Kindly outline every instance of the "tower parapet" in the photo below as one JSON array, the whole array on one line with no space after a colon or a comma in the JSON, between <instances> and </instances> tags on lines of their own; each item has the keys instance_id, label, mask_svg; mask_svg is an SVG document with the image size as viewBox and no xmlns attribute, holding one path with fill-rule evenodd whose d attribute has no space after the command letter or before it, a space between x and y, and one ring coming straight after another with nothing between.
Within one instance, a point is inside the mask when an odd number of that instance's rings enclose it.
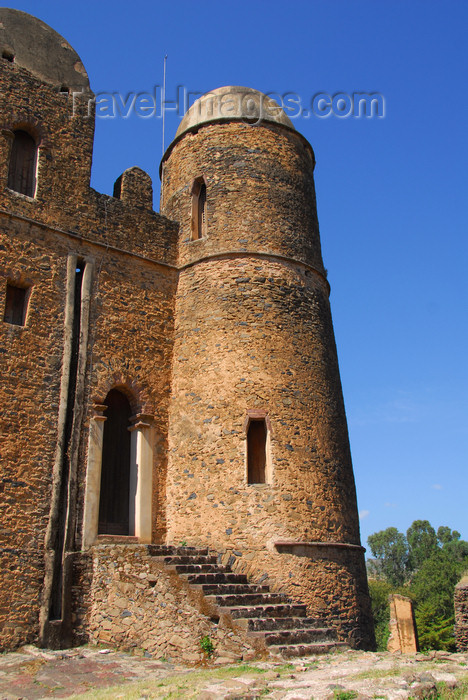
<instances>
[{"instance_id":1,"label":"tower parapet","mask_svg":"<svg viewBox=\"0 0 468 700\"><path fill-rule=\"evenodd\" d=\"M161 212L180 222L179 263L183 265L211 255L253 253L291 258L324 274L316 210L313 175L315 160L312 147L296 130L283 112L274 111L266 97L257 91L240 87L224 87L209 93L210 109L205 97L194 103L180 124L174 142L169 146L162 163L162 185ZM206 235L194 240L191 223L193 206L192 182L201 177L206 181ZM226 116L227 109L221 107L231 100L235 108L231 116ZM248 109L251 101L256 110Z\"/></svg>"}]
</instances>

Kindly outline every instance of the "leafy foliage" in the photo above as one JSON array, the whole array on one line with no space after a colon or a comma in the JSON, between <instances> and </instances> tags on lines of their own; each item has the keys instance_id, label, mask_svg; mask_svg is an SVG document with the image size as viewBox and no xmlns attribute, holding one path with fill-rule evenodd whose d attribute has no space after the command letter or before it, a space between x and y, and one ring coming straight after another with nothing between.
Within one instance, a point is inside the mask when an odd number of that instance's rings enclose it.
<instances>
[{"instance_id":1,"label":"leafy foliage","mask_svg":"<svg viewBox=\"0 0 468 700\"><path fill-rule=\"evenodd\" d=\"M463 572L463 565L456 561L451 554L442 550L437 552L434 556L424 562L420 569L415 573L411 585L411 589L414 594L417 601L433 601L437 611L442 615L447 616L453 614L453 596L454 588L460 577Z\"/></svg>"},{"instance_id":2,"label":"leafy foliage","mask_svg":"<svg viewBox=\"0 0 468 700\"><path fill-rule=\"evenodd\" d=\"M435 530L427 520L415 520L407 531L409 569L413 570L418 569L423 562L438 552L437 536Z\"/></svg>"},{"instance_id":3,"label":"leafy foliage","mask_svg":"<svg viewBox=\"0 0 468 700\"><path fill-rule=\"evenodd\" d=\"M440 526L437 531L437 539L441 546L442 546L450 542L455 540L459 540L460 536L460 533L456 531L452 531L449 527L445 526Z\"/></svg>"},{"instance_id":4,"label":"leafy foliage","mask_svg":"<svg viewBox=\"0 0 468 700\"><path fill-rule=\"evenodd\" d=\"M446 618L442 615L438 614L436 605L431 601L427 601L419 604L416 610L415 616L418 633L419 643L421 650L437 649L449 651L455 651L456 647L453 632L454 619L453 615Z\"/></svg>"},{"instance_id":5,"label":"leafy foliage","mask_svg":"<svg viewBox=\"0 0 468 700\"><path fill-rule=\"evenodd\" d=\"M214 651L214 646L212 641L208 635L204 635L200 640L200 646L202 650L206 655L209 658L213 655Z\"/></svg>"},{"instance_id":6,"label":"leafy foliage","mask_svg":"<svg viewBox=\"0 0 468 700\"><path fill-rule=\"evenodd\" d=\"M415 574L411 584L411 589L415 596L416 604L415 614L421 649L437 649L456 650L453 635L454 613L453 600L454 588L461 576L468 561L457 559L452 552L443 548L434 555L425 561Z\"/></svg>"},{"instance_id":7,"label":"leafy foliage","mask_svg":"<svg viewBox=\"0 0 468 700\"><path fill-rule=\"evenodd\" d=\"M377 651L386 651L389 635L389 621L390 617L389 600L389 595L397 593L412 598L414 597L408 586L402 586L397 588L393 586L385 580L377 580L369 578L369 590L371 601L371 605L374 621L377 649Z\"/></svg>"},{"instance_id":8,"label":"leafy foliage","mask_svg":"<svg viewBox=\"0 0 468 700\"><path fill-rule=\"evenodd\" d=\"M368 537L368 543L373 555L379 562L378 566L382 576L386 581L395 586L401 585L405 582L408 565L408 546L405 536L394 527L390 527L385 530L375 533Z\"/></svg>"},{"instance_id":9,"label":"leafy foliage","mask_svg":"<svg viewBox=\"0 0 468 700\"><path fill-rule=\"evenodd\" d=\"M369 536L368 543L375 560L368 560L369 585L378 649L385 650L388 639L389 606L387 597L392 593L400 593L413 598L420 648L424 650L431 649L454 650L455 646L453 631L454 617L453 599L454 589L464 570L468 568L468 542L460 540L460 533L445 526L438 527L437 533L427 519L413 522L405 535L392 527Z\"/></svg>"},{"instance_id":10,"label":"leafy foliage","mask_svg":"<svg viewBox=\"0 0 468 700\"><path fill-rule=\"evenodd\" d=\"M375 580L369 579L369 590L371 601L372 612L374 621L377 651L386 651L389 634L389 622L390 614L389 610L388 597L393 591L391 584L382 580Z\"/></svg>"}]
</instances>

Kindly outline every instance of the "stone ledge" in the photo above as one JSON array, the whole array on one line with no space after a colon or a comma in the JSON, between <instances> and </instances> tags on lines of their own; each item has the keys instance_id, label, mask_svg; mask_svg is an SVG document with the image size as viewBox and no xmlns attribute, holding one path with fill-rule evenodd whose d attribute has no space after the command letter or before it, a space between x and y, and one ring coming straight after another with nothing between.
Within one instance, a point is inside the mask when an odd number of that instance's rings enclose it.
<instances>
[{"instance_id":1,"label":"stone ledge","mask_svg":"<svg viewBox=\"0 0 468 700\"><path fill-rule=\"evenodd\" d=\"M140 544L139 538L135 536L115 535L98 535L94 543L98 545L101 544Z\"/></svg>"},{"instance_id":2,"label":"stone ledge","mask_svg":"<svg viewBox=\"0 0 468 700\"><path fill-rule=\"evenodd\" d=\"M366 551L364 547L360 545L328 541L324 542L314 541L290 541L287 540L283 541L274 542L274 546L279 552L282 550L286 551L297 548L304 549L332 548L347 549L355 551L364 552Z\"/></svg>"}]
</instances>

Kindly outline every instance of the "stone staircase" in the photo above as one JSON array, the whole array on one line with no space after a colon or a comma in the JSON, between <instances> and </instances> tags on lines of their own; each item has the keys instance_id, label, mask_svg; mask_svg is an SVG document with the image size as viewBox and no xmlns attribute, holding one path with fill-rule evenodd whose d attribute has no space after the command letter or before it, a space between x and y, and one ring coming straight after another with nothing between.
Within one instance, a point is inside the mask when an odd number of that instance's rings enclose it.
<instances>
[{"instance_id":1,"label":"stone staircase","mask_svg":"<svg viewBox=\"0 0 468 700\"><path fill-rule=\"evenodd\" d=\"M229 615L236 626L244 631L249 638L258 640L263 643L269 652L286 658L325 653L347 647L345 643L337 641L335 631L318 620L307 616L306 605L293 602L286 594L271 592L268 586L249 583L246 575L234 573L229 565L221 565L216 554L210 553L209 548L179 547L167 545L149 545L148 549L150 554L187 581L191 587L201 592L207 601L218 611L219 615Z\"/></svg>"}]
</instances>

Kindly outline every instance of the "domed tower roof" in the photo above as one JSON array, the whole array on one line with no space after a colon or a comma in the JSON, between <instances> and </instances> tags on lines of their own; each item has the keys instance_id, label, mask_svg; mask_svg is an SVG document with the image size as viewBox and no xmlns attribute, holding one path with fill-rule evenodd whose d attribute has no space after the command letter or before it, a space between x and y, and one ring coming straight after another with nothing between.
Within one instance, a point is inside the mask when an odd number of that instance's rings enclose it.
<instances>
[{"instance_id":1,"label":"domed tower roof","mask_svg":"<svg viewBox=\"0 0 468 700\"><path fill-rule=\"evenodd\" d=\"M273 122L294 129L293 124L276 101L259 91L251 88L239 86L224 86L207 93L198 99L187 111L180 124L175 136L176 140L185 132L206 123L238 120L252 122L259 122L264 121Z\"/></svg>"},{"instance_id":2,"label":"domed tower roof","mask_svg":"<svg viewBox=\"0 0 468 700\"><path fill-rule=\"evenodd\" d=\"M90 89L88 76L78 54L62 36L42 21L22 11L6 8L0 8L0 50L2 58L10 60L19 66L24 68L41 80L58 87L65 86L70 89L81 90L82 87L86 92Z\"/></svg>"}]
</instances>

